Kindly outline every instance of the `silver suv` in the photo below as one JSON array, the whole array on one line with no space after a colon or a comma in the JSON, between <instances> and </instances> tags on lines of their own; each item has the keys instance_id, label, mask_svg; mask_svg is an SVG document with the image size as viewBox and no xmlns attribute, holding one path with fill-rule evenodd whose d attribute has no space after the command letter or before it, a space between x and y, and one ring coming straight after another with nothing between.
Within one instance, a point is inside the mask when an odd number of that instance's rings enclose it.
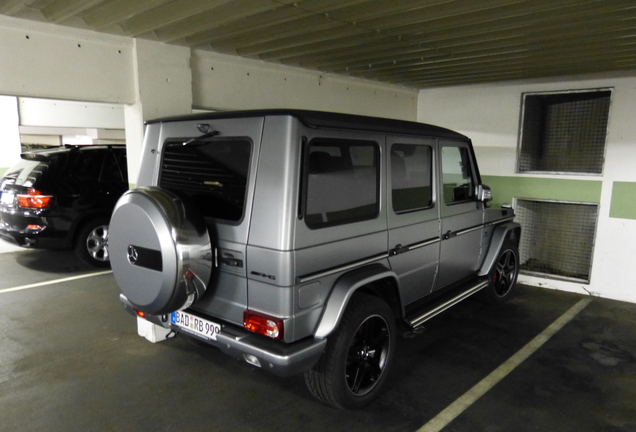
<instances>
[{"instance_id":1,"label":"silver suv","mask_svg":"<svg viewBox=\"0 0 636 432\"><path fill-rule=\"evenodd\" d=\"M470 139L458 133L427 124L341 114L293 110L269 110L205 114L158 120L147 124L137 188L124 194L112 214L110 240L111 263L125 309L138 318L139 333L155 342L179 333L217 347L224 352L281 376L303 373L310 392L324 402L340 408L362 407L378 396L394 361L396 337L420 332L424 322L475 293L490 303L501 303L510 296L518 274L520 228L511 209L488 209L491 192L481 181Z\"/></svg>"}]
</instances>

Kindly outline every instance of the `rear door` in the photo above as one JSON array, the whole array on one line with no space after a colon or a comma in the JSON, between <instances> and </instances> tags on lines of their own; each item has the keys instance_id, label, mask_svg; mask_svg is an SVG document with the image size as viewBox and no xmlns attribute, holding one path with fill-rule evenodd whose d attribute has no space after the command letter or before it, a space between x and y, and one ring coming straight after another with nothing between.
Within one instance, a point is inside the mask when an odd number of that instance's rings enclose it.
<instances>
[{"instance_id":1,"label":"rear door","mask_svg":"<svg viewBox=\"0 0 636 432\"><path fill-rule=\"evenodd\" d=\"M435 179L435 140L409 137L387 137L388 153L387 162L388 194L389 258L391 266L400 280L402 303L406 305L414 302L432 291L437 271L440 239L439 207L437 203Z\"/></svg>"},{"instance_id":2,"label":"rear door","mask_svg":"<svg viewBox=\"0 0 636 432\"><path fill-rule=\"evenodd\" d=\"M440 140L439 162L441 183L439 190L440 197L441 225L440 266L439 276L434 289L440 289L471 275L477 270L480 255L484 213L483 204L477 200L476 189L478 182L478 177L473 154L469 143Z\"/></svg>"}]
</instances>

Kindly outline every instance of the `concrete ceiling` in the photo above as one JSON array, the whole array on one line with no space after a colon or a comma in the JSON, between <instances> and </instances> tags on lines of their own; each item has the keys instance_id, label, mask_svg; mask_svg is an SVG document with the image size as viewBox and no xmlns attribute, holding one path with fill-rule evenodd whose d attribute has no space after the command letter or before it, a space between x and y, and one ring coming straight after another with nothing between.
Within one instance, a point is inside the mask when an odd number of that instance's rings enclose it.
<instances>
[{"instance_id":1,"label":"concrete ceiling","mask_svg":"<svg viewBox=\"0 0 636 432\"><path fill-rule=\"evenodd\" d=\"M613 71L636 70L636 0L0 0L0 14L181 45L228 54L417 88Z\"/></svg>"}]
</instances>

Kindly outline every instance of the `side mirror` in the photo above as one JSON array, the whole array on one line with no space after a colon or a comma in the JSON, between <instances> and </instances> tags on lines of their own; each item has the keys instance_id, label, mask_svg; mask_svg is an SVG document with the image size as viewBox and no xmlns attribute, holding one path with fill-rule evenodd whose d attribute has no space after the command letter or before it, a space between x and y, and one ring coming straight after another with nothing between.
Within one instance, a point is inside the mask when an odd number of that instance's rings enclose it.
<instances>
[{"instance_id":1,"label":"side mirror","mask_svg":"<svg viewBox=\"0 0 636 432\"><path fill-rule=\"evenodd\" d=\"M479 184L477 190L477 200L484 203L492 201L492 193L491 189L487 186L482 184Z\"/></svg>"}]
</instances>

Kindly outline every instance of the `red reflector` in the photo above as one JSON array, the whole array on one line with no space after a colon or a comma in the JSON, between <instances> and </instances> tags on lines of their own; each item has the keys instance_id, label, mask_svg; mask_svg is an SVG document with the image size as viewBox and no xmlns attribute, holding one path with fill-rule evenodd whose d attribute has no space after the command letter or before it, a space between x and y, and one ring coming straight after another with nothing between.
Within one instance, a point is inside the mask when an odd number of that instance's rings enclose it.
<instances>
[{"instance_id":1,"label":"red reflector","mask_svg":"<svg viewBox=\"0 0 636 432\"><path fill-rule=\"evenodd\" d=\"M26 194L17 194L18 204L21 208L41 209L45 208L49 206L53 197L52 195L46 195L39 191L33 188L29 188Z\"/></svg>"},{"instance_id":2,"label":"red reflector","mask_svg":"<svg viewBox=\"0 0 636 432\"><path fill-rule=\"evenodd\" d=\"M145 313L142 311L137 310L135 309L136 314L140 317L144 318L145 317Z\"/></svg>"},{"instance_id":3,"label":"red reflector","mask_svg":"<svg viewBox=\"0 0 636 432\"><path fill-rule=\"evenodd\" d=\"M26 228L28 230L41 230L45 228L45 226L32 224L28 224Z\"/></svg>"},{"instance_id":4,"label":"red reflector","mask_svg":"<svg viewBox=\"0 0 636 432\"><path fill-rule=\"evenodd\" d=\"M249 331L269 337L278 340L282 339L284 331L284 325L283 320L248 310L244 312L244 328Z\"/></svg>"}]
</instances>

